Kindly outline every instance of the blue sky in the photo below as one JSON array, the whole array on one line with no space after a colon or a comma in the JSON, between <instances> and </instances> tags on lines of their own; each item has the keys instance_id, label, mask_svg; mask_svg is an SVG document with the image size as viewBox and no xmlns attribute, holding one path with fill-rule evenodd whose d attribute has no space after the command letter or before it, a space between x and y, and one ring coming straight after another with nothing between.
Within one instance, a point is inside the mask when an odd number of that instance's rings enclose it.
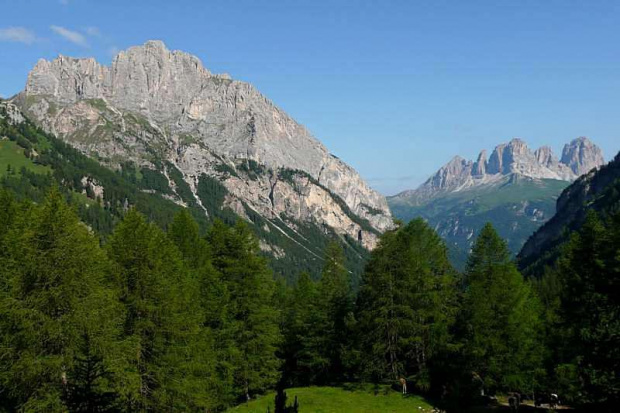
<instances>
[{"instance_id":1,"label":"blue sky","mask_svg":"<svg viewBox=\"0 0 620 413\"><path fill-rule=\"evenodd\" d=\"M186 1L0 0L0 95L7 97L22 89L28 72L40 57L51 59L60 53L72 56L92 56L108 64L115 51L153 39L162 39L170 49L182 49L200 57L210 71L230 73L234 78L250 82L310 130L335 154L355 167L375 188L387 194L414 187L456 154L473 159L481 149L489 149L518 135L534 147L549 144L559 153L563 144L580 135L590 136L603 149L608 159L620 150L620 1L526 1L388 1L352 0Z\"/></svg>"}]
</instances>

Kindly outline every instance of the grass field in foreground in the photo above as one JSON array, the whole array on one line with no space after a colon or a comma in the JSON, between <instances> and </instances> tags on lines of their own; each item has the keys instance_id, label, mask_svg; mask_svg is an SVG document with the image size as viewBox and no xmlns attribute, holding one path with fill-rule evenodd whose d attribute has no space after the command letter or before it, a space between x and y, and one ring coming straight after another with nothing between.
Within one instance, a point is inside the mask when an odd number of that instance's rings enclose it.
<instances>
[{"instance_id":1,"label":"grass field in foreground","mask_svg":"<svg viewBox=\"0 0 620 413\"><path fill-rule=\"evenodd\" d=\"M386 394L380 393L376 395L370 390L355 390L351 391L336 387L307 387L286 389L289 404L293 403L295 396L299 397L300 413L391 413L432 412L432 406L419 396L410 395L406 397L395 391L390 391ZM275 393L271 393L248 403L229 409L228 413L266 413L268 405L274 413L274 399Z\"/></svg>"}]
</instances>

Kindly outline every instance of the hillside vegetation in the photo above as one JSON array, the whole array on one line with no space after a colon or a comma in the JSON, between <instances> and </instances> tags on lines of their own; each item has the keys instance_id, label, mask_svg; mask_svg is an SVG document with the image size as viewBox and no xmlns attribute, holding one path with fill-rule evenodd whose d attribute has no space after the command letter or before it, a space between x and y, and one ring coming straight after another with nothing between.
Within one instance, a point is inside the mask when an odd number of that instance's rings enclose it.
<instances>
[{"instance_id":1,"label":"hillside vegetation","mask_svg":"<svg viewBox=\"0 0 620 413\"><path fill-rule=\"evenodd\" d=\"M105 238L111 233L114 226L129 207L134 207L163 229L172 223L173 215L186 206L203 231L217 219L232 225L240 218L238 214L223 204L228 191L218 179L204 175L199 178L197 193L202 205L198 205L187 183L183 180L180 172L172 164L166 166L170 177L175 184L175 193L171 189L167 179L160 170L140 167L131 162L122 162L120 170L112 170L52 135L44 132L26 118L11 122L7 112L10 104L0 101L0 187L10 189L18 199L30 199L40 203L52 186L58 186L68 202L76 207L80 218ZM308 271L316 280L323 264L322 251L334 237L343 247L348 266L358 283L368 252L357 241L346 236L338 236L328 229L281 217L288 225L275 226L247 205L242 204L246 221L261 241L277 246L280 253L276 255L263 251L274 271L291 282L298 276L298 270ZM93 192L98 187L104 195Z\"/></svg>"},{"instance_id":2,"label":"hillside vegetation","mask_svg":"<svg viewBox=\"0 0 620 413\"><path fill-rule=\"evenodd\" d=\"M161 178L154 174L111 171L26 123L0 122L0 133L22 148L10 153L52 171L43 175L24 165L18 172L6 166L0 191L0 412L225 412L233 407L266 409L276 390L288 389L291 403L297 394L302 411L415 411L429 408L421 398L364 388L362 382L387 389L406 381L410 393L422 395L450 412L482 404L489 395L558 393L564 402L593 411L616 412L620 373L620 216L615 179L609 168L589 178L601 188L593 202L586 204L584 221L559 248L544 270L527 279L519 272L508 245L488 222L474 238L464 271L458 272L450 262L446 244L434 228L420 218L385 232L364 267L361 279L354 278L342 240L336 237L323 248L319 276L311 276L302 265L286 264L298 281L290 284L271 267L262 252L254 221L213 219L143 189L160 185ZM204 203L222 200L215 181L202 180ZM350 388L328 388L335 383L356 383ZM272 413L293 413L288 408Z\"/></svg>"},{"instance_id":3,"label":"hillside vegetation","mask_svg":"<svg viewBox=\"0 0 620 413\"><path fill-rule=\"evenodd\" d=\"M419 205L411 205L398 198L389 198L390 205L395 216L405 221L418 217L424 218L445 240L450 252L451 260L458 269L464 269L468 253L478 233L485 223L491 222L502 237L507 240L511 252L516 255L531 234L550 217L554 215L556 199L569 182L548 179L538 180L513 175L491 185L475 187L456 192L449 193Z\"/></svg>"}]
</instances>

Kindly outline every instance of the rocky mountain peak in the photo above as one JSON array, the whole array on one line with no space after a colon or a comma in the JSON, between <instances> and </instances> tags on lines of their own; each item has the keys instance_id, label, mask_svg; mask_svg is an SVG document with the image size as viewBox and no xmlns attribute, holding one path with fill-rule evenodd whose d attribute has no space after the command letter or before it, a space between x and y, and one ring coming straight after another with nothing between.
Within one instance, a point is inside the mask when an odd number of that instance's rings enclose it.
<instances>
[{"instance_id":1,"label":"rocky mountain peak","mask_svg":"<svg viewBox=\"0 0 620 413\"><path fill-rule=\"evenodd\" d=\"M51 61L40 60L29 74L25 90L15 100L25 112L46 130L54 133L88 154L96 153L99 158L130 160L139 165L157 166L152 163L153 155L177 167L193 190L202 174L223 178L230 191L256 211L279 219L279 212L274 212L276 201L288 202L285 196L278 199L277 188L285 185L276 179L278 170L302 171L311 180L308 185L315 189L302 202L312 202L317 209L324 202L324 217L319 224L331 227L356 239L361 239L360 226L343 217L352 213L367 221L378 233L393 225L387 202L384 197L369 187L355 170L333 155L303 127L248 83L230 79L229 75L215 75L205 68L199 58L181 51L169 51L162 41L153 40L119 52L108 67L90 58L73 58L60 56ZM253 161L265 175L250 183L223 172L235 165L249 165ZM296 219L310 220L321 214L301 206L295 211ZM363 237L367 245L371 245L370 237ZM286 207L292 211L294 206L289 202Z\"/></svg>"},{"instance_id":2,"label":"rocky mountain peak","mask_svg":"<svg viewBox=\"0 0 620 413\"><path fill-rule=\"evenodd\" d=\"M565 145L562 152L561 163L568 166L577 176L587 173L592 169L604 164L604 158L601 149L599 148L586 137L582 136Z\"/></svg>"},{"instance_id":3,"label":"rocky mountain peak","mask_svg":"<svg viewBox=\"0 0 620 413\"><path fill-rule=\"evenodd\" d=\"M542 146L535 151L534 154L536 158L538 163L547 167L552 167L558 163L558 159L554 154L552 148L548 146Z\"/></svg>"},{"instance_id":4,"label":"rocky mountain peak","mask_svg":"<svg viewBox=\"0 0 620 413\"><path fill-rule=\"evenodd\" d=\"M472 171L474 177L481 177L485 175L486 174L487 158L487 154L486 150L482 150L479 155L476 162L474 163Z\"/></svg>"},{"instance_id":5,"label":"rocky mountain peak","mask_svg":"<svg viewBox=\"0 0 620 413\"><path fill-rule=\"evenodd\" d=\"M471 174L472 167L473 165L471 161L468 161L459 156L455 156L432 177L430 183L433 188L441 188L458 186L464 183L463 178L467 179Z\"/></svg>"},{"instance_id":6,"label":"rocky mountain peak","mask_svg":"<svg viewBox=\"0 0 620 413\"><path fill-rule=\"evenodd\" d=\"M487 162L486 151L482 151L475 162L469 161L457 156L441 168L416 190L403 192L397 196L413 199L415 204L443 193L458 191L468 188L497 181L504 176L525 177L535 179L548 179L570 181L576 179L579 175L603 164L604 160L601 150L586 138L582 137L574 140L565 146L561 161L557 159L550 147L544 146L535 151L531 150L522 138L513 138L508 142L496 146Z\"/></svg>"},{"instance_id":7,"label":"rocky mountain peak","mask_svg":"<svg viewBox=\"0 0 620 413\"><path fill-rule=\"evenodd\" d=\"M517 154L527 154L529 151L527 144L523 139L518 137L513 137L509 142L507 146L509 149L510 147L511 152Z\"/></svg>"}]
</instances>

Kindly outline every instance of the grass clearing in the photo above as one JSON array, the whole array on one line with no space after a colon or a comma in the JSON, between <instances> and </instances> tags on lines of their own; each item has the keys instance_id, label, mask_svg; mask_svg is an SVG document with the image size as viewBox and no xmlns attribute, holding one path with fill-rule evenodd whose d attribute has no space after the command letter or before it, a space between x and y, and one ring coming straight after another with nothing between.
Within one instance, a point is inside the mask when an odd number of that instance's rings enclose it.
<instances>
[{"instance_id":1,"label":"grass clearing","mask_svg":"<svg viewBox=\"0 0 620 413\"><path fill-rule=\"evenodd\" d=\"M403 396L398 392L390 390L386 394L380 391L376 396L370 388L348 390L338 387L306 387L286 389L288 404L292 404L297 395L301 413L391 413L432 412L432 406L421 397L413 395ZM274 401L275 393L271 393L245 404L229 409L227 413L266 413L269 406L271 412L274 412Z\"/></svg>"},{"instance_id":2,"label":"grass clearing","mask_svg":"<svg viewBox=\"0 0 620 413\"><path fill-rule=\"evenodd\" d=\"M44 174L51 172L51 169L45 166L35 164L34 162L25 156L23 148L19 147L15 142L7 140L0 140L0 176L4 176L7 172L8 165L10 165L11 169L18 172L23 167L35 173Z\"/></svg>"}]
</instances>

